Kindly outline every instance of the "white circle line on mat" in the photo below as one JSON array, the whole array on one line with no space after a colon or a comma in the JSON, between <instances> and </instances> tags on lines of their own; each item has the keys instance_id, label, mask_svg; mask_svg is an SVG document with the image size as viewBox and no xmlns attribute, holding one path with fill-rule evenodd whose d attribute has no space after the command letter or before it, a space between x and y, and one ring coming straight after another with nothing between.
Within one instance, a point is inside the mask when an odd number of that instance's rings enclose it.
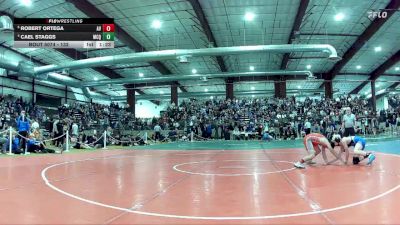
<instances>
[{"instance_id":1,"label":"white circle line on mat","mask_svg":"<svg viewBox=\"0 0 400 225\"><path fill-rule=\"evenodd\" d=\"M260 216L198 216L189 216L181 215L167 214L152 212L139 211L121 207L106 204L84 198L67 192L57 187L50 183L46 176L46 172L50 169L58 166L76 162L81 161L86 161L100 159L98 158L89 158L89 159L70 161L55 164L47 167L42 170L41 173L42 178L47 186L56 191L67 196L83 202L103 207L112 209L136 214L140 215L160 217L169 218L182 219L205 220L251 220L268 219L285 218L312 215L331 212L353 207L367 203L383 197L399 189L400 188L400 184L382 193L366 199L352 203L336 207L318 210L304 212L283 214L270 215ZM400 156L392 154L380 153L380 154L393 156L396 157L400 157Z\"/></svg>"},{"instance_id":2,"label":"white circle line on mat","mask_svg":"<svg viewBox=\"0 0 400 225\"><path fill-rule=\"evenodd\" d=\"M178 164L174 165L173 168L174 170L179 172L193 175L214 176L250 176L267 174L271 174L284 172L294 170L297 168L293 167L287 169L274 171L263 172L245 173L230 173L232 174L224 173L211 173L193 172L180 169L178 167L186 165L194 164L207 163L214 163L218 161L198 161L196 162L190 162ZM254 162L272 161L274 160L223 160L221 161L232 162L236 161L245 162L243 161ZM293 162L286 161L273 161L275 162L286 163L293 164Z\"/></svg>"},{"instance_id":3,"label":"white circle line on mat","mask_svg":"<svg viewBox=\"0 0 400 225\"><path fill-rule=\"evenodd\" d=\"M225 151L225 152L227 155L234 154L265 154L261 149L260 151L254 150L249 150L251 151L235 152L229 152ZM214 154L216 153L206 152L200 152L196 153L178 153L174 155L181 156L200 155L207 155ZM271 152L267 151L268 154L299 154L299 152L298 151L284 152ZM231 150L234 151L239 151L237 150Z\"/></svg>"}]
</instances>

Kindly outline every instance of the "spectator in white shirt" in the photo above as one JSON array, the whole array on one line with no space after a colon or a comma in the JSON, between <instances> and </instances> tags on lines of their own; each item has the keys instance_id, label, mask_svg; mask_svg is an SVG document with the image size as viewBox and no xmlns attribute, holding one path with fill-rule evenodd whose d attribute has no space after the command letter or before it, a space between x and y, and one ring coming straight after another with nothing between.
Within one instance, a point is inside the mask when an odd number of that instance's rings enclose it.
<instances>
[{"instance_id":1,"label":"spectator in white shirt","mask_svg":"<svg viewBox=\"0 0 400 225\"><path fill-rule=\"evenodd\" d=\"M79 136L79 128L76 122L75 121L72 125L72 136L77 137Z\"/></svg>"},{"instance_id":2,"label":"spectator in white shirt","mask_svg":"<svg viewBox=\"0 0 400 225\"><path fill-rule=\"evenodd\" d=\"M240 140L240 132L238 127L236 125L233 131L233 136L234 140Z\"/></svg>"},{"instance_id":3,"label":"spectator in white shirt","mask_svg":"<svg viewBox=\"0 0 400 225\"><path fill-rule=\"evenodd\" d=\"M354 114L352 114L350 107L346 109L346 113L343 117L342 124L342 128L344 128L344 132L343 136L346 137L351 136L355 136L355 132L356 118Z\"/></svg>"},{"instance_id":4,"label":"spectator in white shirt","mask_svg":"<svg viewBox=\"0 0 400 225\"><path fill-rule=\"evenodd\" d=\"M311 126L312 126L308 119L307 120L306 118L304 127L305 129L304 130L306 134L307 135L311 133Z\"/></svg>"},{"instance_id":5,"label":"spectator in white shirt","mask_svg":"<svg viewBox=\"0 0 400 225\"><path fill-rule=\"evenodd\" d=\"M59 122L58 118L57 120L56 118L53 123L53 130L52 128L53 137L56 137L56 134L59 132L57 126Z\"/></svg>"},{"instance_id":6,"label":"spectator in white shirt","mask_svg":"<svg viewBox=\"0 0 400 225\"><path fill-rule=\"evenodd\" d=\"M156 141L160 139L161 135L161 128L159 124L157 124L154 126L155 138Z\"/></svg>"},{"instance_id":7,"label":"spectator in white shirt","mask_svg":"<svg viewBox=\"0 0 400 225\"><path fill-rule=\"evenodd\" d=\"M37 120L36 119L32 119L33 122L31 126L32 132L37 131L35 130L39 130L39 124Z\"/></svg>"}]
</instances>

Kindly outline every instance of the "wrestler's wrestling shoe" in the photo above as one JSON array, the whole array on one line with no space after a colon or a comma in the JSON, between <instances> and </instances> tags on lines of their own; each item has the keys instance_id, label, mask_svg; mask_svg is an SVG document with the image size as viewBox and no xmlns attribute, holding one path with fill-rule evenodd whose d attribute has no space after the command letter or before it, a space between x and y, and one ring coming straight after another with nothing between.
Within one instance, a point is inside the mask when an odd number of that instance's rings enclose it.
<instances>
[{"instance_id":1,"label":"wrestler's wrestling shoe","mask_svg":"<svg viewBox=\"0 0 400 225\"><path fill-rule=\"evenodd\" d=\"M367 165L373 164L372 163L376 158L374 154L370 153L368 157L368 160Z\"/></svg>"},{"instance_id":2,"label":"wrestler's wrestling shoe","mask_svg":"<svg viewBox=\"0 0 400 225\"><path fill-rule=\"evenodd\" d=\"M305 166L301 163L299 161L295 163L294 162L294 166L297 168L301 169L305 169Z\"/></svg>"}]
</instances>

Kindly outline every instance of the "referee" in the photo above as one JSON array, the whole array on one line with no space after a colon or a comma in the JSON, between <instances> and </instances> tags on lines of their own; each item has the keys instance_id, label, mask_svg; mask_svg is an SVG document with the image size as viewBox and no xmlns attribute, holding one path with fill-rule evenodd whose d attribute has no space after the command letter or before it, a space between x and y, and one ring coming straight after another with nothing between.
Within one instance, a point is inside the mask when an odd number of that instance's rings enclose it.
<instances>
[{"instance_id":1,"label":"referee","mask_svg":"<svg viewBox=\"0 0 400 225\"><path fill-rule=\"evenodd\" d=\"M342 122L342 128L344 128L344 131L343 136L346 137L351 136L355 136L355 132L356 118L354 114L352 114L351 109L349 106L346 110L346 113L343 117Z\"/></svg>"}]
</instances>

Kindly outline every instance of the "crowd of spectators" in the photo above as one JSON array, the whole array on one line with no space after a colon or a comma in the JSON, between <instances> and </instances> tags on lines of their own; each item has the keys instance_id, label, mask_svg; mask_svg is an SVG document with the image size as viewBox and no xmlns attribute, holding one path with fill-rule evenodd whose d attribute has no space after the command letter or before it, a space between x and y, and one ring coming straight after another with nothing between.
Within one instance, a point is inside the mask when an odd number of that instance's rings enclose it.
<instances>
[{"instance_id":1,"label":"crowd of spectators","mask_svg":"<svg viewBox=\"0 0 400 225\"><path fill-rule=\"evenodd\" d=\"M9 134L7 131L9 127L14 127L18 132L18 134L13 134L11 138L12 149L14 153L20 153L28 148L32 149L37 147L35 146L44 147L39 144L36 145L35 138L38 138L39 130L39 123L42 123L47 120L47 117L45 111L31 103L26 102L21 98L17 98L10 96L4 96L0 95L0 131L2 131L0 137L0 143L2 146L1 151L4 152L9 149Z\"/></svg>"},{"instance_id":2,"label":"crowd of spectators","mask_svg":"<svg viewBox=\"0 0 400 225\"><path fill-rule=\"evenodd\" d=\"M310 132L315 132L322 133L326 135L336 132L344 132L343 116L345 115L345 109L350 108L350 112L355 116L356 120L354 128L356 133L366 135L375 134L385 132L395 132L400 129L399 106L390 107L386 110L381 110L377 115L372 109L369 101L358 97L342 96L335 99L318 99L306 98L302 102L293 97L284 99L270 98L254 98L229 100L221 99L197 100L184 101L178 106L172 105L168 107L159 124L163 130L181 129L185 128L187 133L193 131L195 135L203 138L224 139L228 140L233 139L245 139L255 137L261 138L265 132L275 139L294 139Z\"/></svg>"},{"instance_id":3,"label":"crowd of spectators","mask_svg":"<svg viewBox=\"0 0 400 225\"><path fill-rule=\"evenodd\" d=\"M21 98L15 98L10 96L6 96L0 95L0 130L4 129L11 125L11 126L15 126L15 121L20 114L24 110L27 114L27 116L41 122L46 121L47 118L44 110L36 106L31 103L26 102Z\"/></svg>"},{"instance_id":4,"label":"crowd of spectators","mask_svg":"<svg viewBox=\"0 0 400 225\"><path fill-rule=\"evenodd\" d=\"M293 97L282 99L270 97L266 98L218 99L199 100L193 99L183 101L177 106L172 103L162 112L160 118L136 118L129 111L127 107L112 103L110 105L74 103L70 105L61 105L56 111L46 113L44 109L24 101L20 98L7 98L0 95L0 128L4 131L10 126L14 127L18 133L13 138L13 147L15 144L15 152L47 152L46 143L39 141L45 138L55 138L51 143L57 147L63 148L67 130L73 139L73 146L84 148L103 144L98 139L104 130L121 139L141 141L134 137L125 137L122 131L133 130L154 130L150 138L161 140L167 137L172 140L193 135L201 139L217 139L234 140L262 138L265 134L272 139L294 139L299 138L310 132L317 132L327 135L344 130L343 121L346 109L350 109L350 114L354 114L356 120L354 127L356 133L366 135L374 135L384 132L400 134L400 96L391 96L388 100L389 108L375 113L372 109L368 100L358 97L342 96L335 99L313 98L297 99ZM8 148L8 135L4 132L0 144L3 144L3 152ZM92 131L84 133L85 129Z\"/></svg>"},{"instance_id":5,"label":"crowd of spectators","mask_svg":"<svg viewBox=\"0 0 400 225\"><path fill-rule=\"evenodd\" d=\"M82 103L65 104L60 106L55 110L50 110L46 113L44 109L24 101L20 98L0 96L0 131L2 131L0 138L1 149L3 153L9 150L8 132L6 132L11 125L17 133L12 136L12 153L37 152L52 152L46 146L50 144L58 148L65 149L65 135L68 130L71 137L71 146L78 148L86 148L99 146L103 144L100 138L104 130L108 129L110 133L113 132L117 137L126 138L119 134L122 130L137 130L152 129L152 125L158 121L154 118L147 119L135 118L126 108L113 103L109 105L105 105L93 103L88 104ZM44 139L54 139L48 142L43 142Z\"/></svg>"},{"instance_id":6,"label":"crowd of spectators","mask_svg":"<svg viewBox=\"0 0 400 225\"><path fill-rule=\"evenodd\" d=\"M112 129L135 130L140 130L151 129L151 128L156 120L154 119L135 118L133 114L129 111L127 106L123 107L117 104L112 103L109 105L98 104L94 103L88 104L83 104L77 102L71 105L63 105L58 108L58 114L59 118L69 118L72 120L76 121L80 128L84 129L95 128L101 129L103 130L110 126Z\"/></svg>"},{"instance_id":7,"label":"crowd of spectators","mask_svg":"<svg viewBox=\"0 0 400 225\"><path fill-rule=\"evenodd\" d=\"M393 109L393 112L399 114L400 112L400 95L393 95L388 98L388 103L390 107L390 109Z\"/></svg>"}]
</instances>

